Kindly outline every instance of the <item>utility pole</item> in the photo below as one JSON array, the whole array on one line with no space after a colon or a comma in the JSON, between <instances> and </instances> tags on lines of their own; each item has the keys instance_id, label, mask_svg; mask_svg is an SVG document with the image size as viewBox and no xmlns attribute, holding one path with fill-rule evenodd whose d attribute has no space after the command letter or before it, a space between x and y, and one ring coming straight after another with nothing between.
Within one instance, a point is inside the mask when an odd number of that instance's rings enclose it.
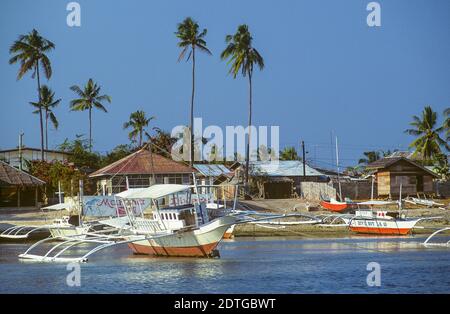
<instances>
[{"instance_id":1,"label":"utility pole","mask_svg":"<svg viewBox=\"0 0 450 314\"><path fill-rule=\"evenodd\" d=\"M337 174L339 190L339 198L342 203L342 192L340 178L339 160L338 143L338 139L336 135L336 142L335 140L336 148L336 158Z\"/></svg>"},{"instance_id":2,"label":"utility pole","mask_svg":"<svg viewBox=\"0 0 450 314\"><path fill-rule=\"evenodd\" d=\"M306 175L306 168L305 147L303 139L302 142L302 153L303 169L303 176L305 179Z\"/></svg>"},{"instance_id":3,"label":"utility pole","mask_svg":"<svg viewBox=\"0 0 450 314\"><path fill-rule=\"evenodd\" d=\"M22 170L22 149L23 137L24 133L22 131L19 135L19 169Z\"/></svg>"}]
</instances>

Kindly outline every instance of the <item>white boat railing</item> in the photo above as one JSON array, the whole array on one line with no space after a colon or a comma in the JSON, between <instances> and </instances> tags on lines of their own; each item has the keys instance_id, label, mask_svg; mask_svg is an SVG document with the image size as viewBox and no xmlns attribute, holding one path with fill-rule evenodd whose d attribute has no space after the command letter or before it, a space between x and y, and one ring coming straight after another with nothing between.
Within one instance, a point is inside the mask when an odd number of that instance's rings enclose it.
<instances>
[{"instance_id":1,"label":"white boat railing","mask_svg":"<svg viewBox=\"0 0 450 314\"><path fill-rule=\"evenodd\" d=\"M437 243L439 242L429 242L437 235L445 231L450 230L450 227L445 227L443 228L438 230L431 234L423 243L424 246L433 246L446 247L450 247L450 240L449 240L445 242Z\"/></svg>"},{"instance_id":2,"label":"white boat railing","mask_svg":"<svg viewBox=\"0 0 450 314\"><path fill-rule=\"evenodd\" d=\"M41 226L31 226L22 225L18 226L13 226L5 230L0 234L0 238L13 239L23 239L28 238L30 234L36 231L41 230L48 229L48 226L45 225Z\"/></svg>"}]
</instances>

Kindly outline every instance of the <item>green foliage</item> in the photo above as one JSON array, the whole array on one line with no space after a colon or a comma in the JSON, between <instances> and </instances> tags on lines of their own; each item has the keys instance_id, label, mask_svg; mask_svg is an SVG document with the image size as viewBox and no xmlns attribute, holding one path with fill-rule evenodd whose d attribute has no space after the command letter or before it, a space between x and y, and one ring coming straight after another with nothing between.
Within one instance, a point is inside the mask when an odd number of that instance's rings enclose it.
<instances>
[{"instance_id":1,"label":"green foliage","mask_svg":"<svg viewBox=\"0 0 450 314\"><path fill-rule=\"evenodd\" d=\"M299 160L301 159L298 155L297 151L296 151L295 147L286 147L281 151L280 152L280 160Z\"/></svg>"},{"instance_id":2,"label":"green foliage","mask_svg":"<svg viewBox=\"0 0 450 314\"><path fill-rule=\"evenodd\" d=\"M440 133L444 132L444 126L436 127L437 123L437 113L433 111L430 106L426 106L422 112L421 117L413 116L413 120L410 124L413 128L405 130L405 133L415 136L416 138L409 146L416 149L414 155L420 154L425 161L430 160L442 153L441 146L446 148L448 151L449 147L447 142L440 137Z\"/></svg>"},{"instance_id":3,"label":"green foliage","mask_svg":"<svg viewBox=\"0 0 450 314\"><path fill-rule=\"evenodd\" d=\"M434 168L433 170L440 176L440 180L445 181L446 181L450 180L450 171L448 161L448 157L444 154L439 154L435 156L434 161Z\"/></svg>"},{"instance_id":4,"label":"green foliage","mask_svg":"<svg viewBox=\"0 0 450 314\"><path fill-rule=\"evenodd\" d=\"M74 165L57 161L50 162L34 160L29 162L29 170L30 174L46 182L46 189L45 193L48 198L53 197L57 197L56 193L58 190L58 183L61 182L61 190L65 192L65 196L70 196L71 191L73 191L73 196L78 193L79 185L79 180L87 181L87 177L78 170Z\"/></svg>"},{"instance_id":5,"label":"green foliage","mask_svg":"<svg viewBox=\"0 0 450 314\"><path fill-rule=\"evenodd\" d=\"M76 85L71 86L70 89L77 94L79 98L75 99L70 102L70 107L72 111L82 111L89 110L89 150L92 150L92 120L91 116L93 107L105 112L106 114L107 110L103 104L106 101L111 104L111 97L105 94L101 96L101 86L94 82L91 77L86 84L83 89Z\"/></svg>"},{"instance_id":6,"label":"green foliage","mask_svg":"<svg viewBox=\"0 0 450 314\"><path fill-rule=\"evenodd\" d=\"M18 80L22 78L28 71L32 71L32 79L36 76L38 70L39 62L42 66L46 77L48 80L52 74L52 70L50 61L46 54L46 53L55 48L55 45L50 41L41 36L35 28L31 32L25 35L20 35L18 39L12 45L9 51L12 56L9 61L10 64L21 63L17 77Z\"/></svg>"},{"instance_id":7,"label":"green foliage","mask_svg":"<svg viewBox=\"0 0 450 314\"><path fill-rule=\"evenodd\" d=\"M190 17L187 17L183 22L178 24L177 28L177 32L174 33L179 40L178 45L182 50L179 56L179 61L183 59L188 51L190 51L185 61L189 61L191 57L195 54L195 49L199 49L201 51L211 55L211 51L207 48L205 39L204 38L207 33L207 29L203 29L200 33L198 23Z\"/></svg>"},{"instance_id":8,"label":"green foliage","mask_svg":"<svg viewBox=\"0 0 450 314\"><path fill-rule=\"evenodd\" d=\"M130 114L129 121L125 122L123 126L123 130L124 129L132 128L128 135L130 140L135 142L138 137L138 147L142 147L143 135L146 135L149 139L150 135L145 129L150 124L148 123L156 117L152 116L147 118L144 111L139 110Z\"/></svg>"},{"instance_id":9,"label":"green foliage","mask_svg":"<svg viewBox=\"0 0 450 314\"><path fill-rule=\"evenodd\" d=\"M231 65L229 72L235 79L240 71L244 77L248 75L251 76L255 65L256 65L262 70L264 67L264 60L258 51L252 45L252 41L253 39L247 25L244 24L239 26L237 32L233 35L227 35L225 41L226 39L227 46L221 54L221 60L229 59L227 63Z\"/></svg>"},{"instance_id":10,"label":"green foliage","mask_svg":"<svg viewBox=\"0 0 450 314\"><path fill-rule=\"evenodd\" d=\"M367 152L363 152L364 158L359 159L358 163L361 164L368 164L378 160L381 158L380 153L379 151L365 151Z\"/></svg>"},{"instance_id":11,"label":"green foliage","mask_svg":"<svg viewBox=\"0 0 450 314\"><path fill-rule=\"evenodd\" d=\"M154 152L163 156L167 158L171 158L171 151L173 144L175 144L177 140L176 138L171 137L170 133L169 133L158 128L154 128L155 132L156 131L155 135L150 137L150 140L152 144L152 152Z\"/></svg>"},{"instance_id":12,"label":"green foliage","mask_svg":"<svg viewBox=\"0 0 450 314\"><path fill-rule=\"evenodd\" d=\"M82 135L77 135L75 140L70 141L66 138L64 142L58 146L59 150L69 153L68 161L72 163L79 169L84 172L91 172L100 168L102 158L99 153L89 152L89 144L88 140L84 139Z\"/></svg>"}]
</instances>

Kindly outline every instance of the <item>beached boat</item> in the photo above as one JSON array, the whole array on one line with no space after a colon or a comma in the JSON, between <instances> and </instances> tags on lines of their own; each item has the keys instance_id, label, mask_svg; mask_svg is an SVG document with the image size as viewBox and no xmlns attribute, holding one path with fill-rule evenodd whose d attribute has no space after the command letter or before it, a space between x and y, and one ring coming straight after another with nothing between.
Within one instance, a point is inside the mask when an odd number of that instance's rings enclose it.
<instances>
[{"instance_id":1,"label":"beached boat","mask_svg":"<svg viewBox=\"0 0 450 314\"><path fill-rule=\"evenodd\" d=\"M336 212L343 212L347 210L355 208L355 203L351 201L340 202L333 198L329 199L331 200L323 200L319 203L323 208L329 211Z\"/></svg>"}]
</instances>

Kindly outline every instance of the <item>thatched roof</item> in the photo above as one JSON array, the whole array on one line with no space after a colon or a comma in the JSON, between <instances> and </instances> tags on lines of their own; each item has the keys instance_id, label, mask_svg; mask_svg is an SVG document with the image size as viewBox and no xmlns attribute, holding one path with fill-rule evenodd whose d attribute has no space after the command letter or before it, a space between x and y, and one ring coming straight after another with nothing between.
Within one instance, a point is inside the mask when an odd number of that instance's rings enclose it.
<instances>
[{"instance_id":1,"label":"thatched roof","mask_svg":"<svg viewBox=\"0 0 450 314\"><path fill-rule=\"evenodd\" d=\"M27 173L9 165L6 162L0 161L0 185L28 186L37 186L44 185L45 182Z\"/></svg>"}]
</instances>

